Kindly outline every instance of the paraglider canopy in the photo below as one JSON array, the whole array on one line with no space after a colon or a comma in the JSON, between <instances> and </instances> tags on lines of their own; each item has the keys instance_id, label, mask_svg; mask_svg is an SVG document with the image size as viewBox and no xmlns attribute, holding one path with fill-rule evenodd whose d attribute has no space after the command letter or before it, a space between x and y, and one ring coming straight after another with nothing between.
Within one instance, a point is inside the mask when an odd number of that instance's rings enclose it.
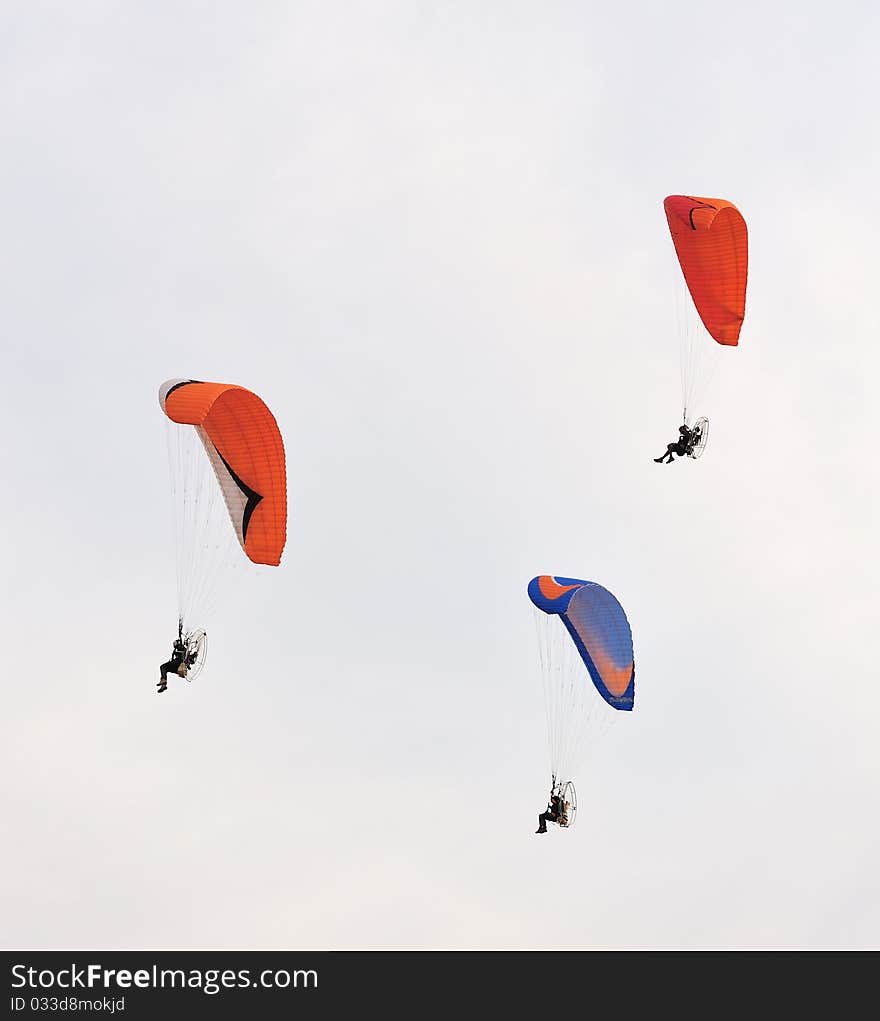
<instances>
[{"instance_id":1,"label":"paraglider canopy","mask_svg":"<svg viewBox=\"0 0 880 1021\"><path fill-rule=\"evenodd\" d=\"M160 386L159 401L165 415L173 422L195 427L221 489L233 528L243 551L253 563L279 566L286 539L287 504L285 458L282 438L274 416L258 396L240 386L174 378Z\"/></svg>"},{"instance_id":2,"label":"paraglider canopy","mask_svg":"<svg viewBox=\"0 0 880 1021\"><path fill-rule=\"evenodd\" d=\"M527 592L533 604L548 615L558 615L576 648L597 691L608 704L618 710L632 710L634 701L634 661L631 629L622 607L613 594L597 583L553 576L537 576L530 581Z\"/></svg>"},{"instance_id":3,"label":"paraglider canopy","mask_svg":"<svg viewBox=\"0 0 880 1021\"><path fill-rule=\"evenodd\" d=\"M746 222L735 205L727 200L672 194L664 199L664 210L681 269L700 319L711 337L720 345L737 346L744 318L748 263L748 240Z\"/></svg>"}]
</instances>

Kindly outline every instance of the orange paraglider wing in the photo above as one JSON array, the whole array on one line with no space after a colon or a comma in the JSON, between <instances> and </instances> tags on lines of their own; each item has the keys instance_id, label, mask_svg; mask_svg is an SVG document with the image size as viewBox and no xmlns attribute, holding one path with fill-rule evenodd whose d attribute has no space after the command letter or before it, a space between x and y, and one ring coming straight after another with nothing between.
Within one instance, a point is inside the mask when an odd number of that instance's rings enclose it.
<instances>
[{"instance_id":1,"label":"orange paraglider wing","mask_svg":"<svg viewBox=\"0 0 880 1021\"><path fill-rule=\"evenodd\" d=\"M220 485L233 527L244 552L253 563L279 566L286 539L287 502L285 456L281 434L272 412L257 395L239 386L191 380L168 380L160 390L160 403L167 417L176 423L195 426Z\"/></svg>"},{"instance_id":2,"label":"orange paraglider wing","mask_svg":"<svg viewBox=\"0 0 880 1021\"><path fill-rule=\"evenodd\" d=\"M664 208L673 242L684 277L700 318L710 335L721 345L737 346L744 317L748 264L748 243L746 223L737 208L727 200L677 195L664 199Z\"/></svg>"}]
</instances>

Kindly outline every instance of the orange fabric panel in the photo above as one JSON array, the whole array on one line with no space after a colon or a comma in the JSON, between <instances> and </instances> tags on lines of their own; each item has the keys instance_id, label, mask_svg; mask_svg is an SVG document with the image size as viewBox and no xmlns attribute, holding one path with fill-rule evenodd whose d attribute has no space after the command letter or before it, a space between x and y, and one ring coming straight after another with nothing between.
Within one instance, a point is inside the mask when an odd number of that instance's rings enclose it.
<instances>
[{"instance_id":1,"label":"orange fabric panel","mask_svg":"<svg viewBox=\"0 0 880 1021\"><path fill-rule=\"evenodd\" d=\"M746 223L737 208L727 200L676 195L664 199L664 208L673 242L685 280L699 315L708 332L720 345L737 346L744 317L748 266L748 244Z\"/></svg>"},{"instance_id":2,"label":"orange fabric panel","mask_svg":"<svg viewBox=\"0 0 880 1021\"><path fill-rule=\"evenodd\" d=\"M249 519L244 544L245 553L253 562L275 566L279 565L286 540L287 503L285 454L282 438L274 416L258 396L239 386L213 383L189 382L172 390L165 400L165 414L175 422L202 427L227 465L248 488L261 496Z\"/></svg>"},{"instance_id":3,"label":"orange fabric panel","mask_svg":"<svg viewBox=\"0 0 880 1021\"><path fill-rule=\"evenodd\" d=\"M565 593L579 587L580 583L568 585L559 585L552 576L539 576L538 581L538 586L540 591L547 599L552 600L556 599Z\"/></svg>"},{"instance_id":4,"label":"orange fabric panel","mask_svg":"<svg viewBox=\"0 0 880 1021\"><path fill-rule=\"evenodd\" d=\"M166 415L174 422L196 426L202 426L207 415L216 399L226 391L240 388L227 384L200 382L183 382L173 388L165 399L164 408Z\"/></svg>"}]
</instances>

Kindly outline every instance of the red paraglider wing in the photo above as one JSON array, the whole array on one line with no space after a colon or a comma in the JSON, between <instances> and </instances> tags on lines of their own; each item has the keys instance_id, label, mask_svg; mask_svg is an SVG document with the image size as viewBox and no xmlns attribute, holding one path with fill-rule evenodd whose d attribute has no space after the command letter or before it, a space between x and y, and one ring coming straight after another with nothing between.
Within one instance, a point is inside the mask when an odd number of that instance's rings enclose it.
<instances>
[{"instance_id":1,"label":"red paraglider wing","mask_svg":"<svg viewBox=\"0 0 880 1021\"><path fill-rule=\"evenodd\" d=\"M737 346L744 317L748 264L748 243L746 223L737 208L727 200L677 195L664 199L664 208L673 242L684 277L700 318L710 335L721 345Z\"/></svg>"},{"instance_id":2,"label":"red paraglider wing","mask_svg":"<svg viewBox=\"0 0 880 1021\"><path fill-rule=\"evenodd\" d=\"M240 386L191 380L168 380L160 390L160 403L167 417L178 424L194 426L198 431L223 493L231 521L243 550L252 562L273 566L279 565L286 540L287 501L284 445L276 420L261 398Z\"/></svg>"}]
</instances>

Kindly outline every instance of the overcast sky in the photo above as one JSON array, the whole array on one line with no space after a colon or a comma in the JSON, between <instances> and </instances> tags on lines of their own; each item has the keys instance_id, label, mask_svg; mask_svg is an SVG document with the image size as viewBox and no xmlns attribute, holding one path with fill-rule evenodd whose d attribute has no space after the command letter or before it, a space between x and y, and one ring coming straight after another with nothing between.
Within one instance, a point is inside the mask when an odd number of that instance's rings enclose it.
<instances>
[{"instance_id":1,"label":"overcast sky","mask_svg":"<svg viewBox=\"0 0 880 1021\"><path fill-rule=\"evenodd\" d=\"M879 146L874 121L880 15L875 4L480 2L27 2L7 4L0 47L4 421L1 615L7 666L2 717L3 943L8 948L880 948L880 699L876 663L878 305L876 299ZM262 395L285 436L291 515L282 567L238 570L209 622L210 660L201 678L156 697L158 665L170 652L177 610L165 429L156 390L170 376L238 383ZM540 572L596 580L616 594L633 625L637 700L577 777L580 814L573 830L533 834L548 792L548 753L528 581ZM723 352L709 406L711 441L702 461L653 464L681 421L678 343L672 296L676 263L661 203L672 192L734 201L749 223L750 275L740 348Z\"/></svg>"}]
</instances>

